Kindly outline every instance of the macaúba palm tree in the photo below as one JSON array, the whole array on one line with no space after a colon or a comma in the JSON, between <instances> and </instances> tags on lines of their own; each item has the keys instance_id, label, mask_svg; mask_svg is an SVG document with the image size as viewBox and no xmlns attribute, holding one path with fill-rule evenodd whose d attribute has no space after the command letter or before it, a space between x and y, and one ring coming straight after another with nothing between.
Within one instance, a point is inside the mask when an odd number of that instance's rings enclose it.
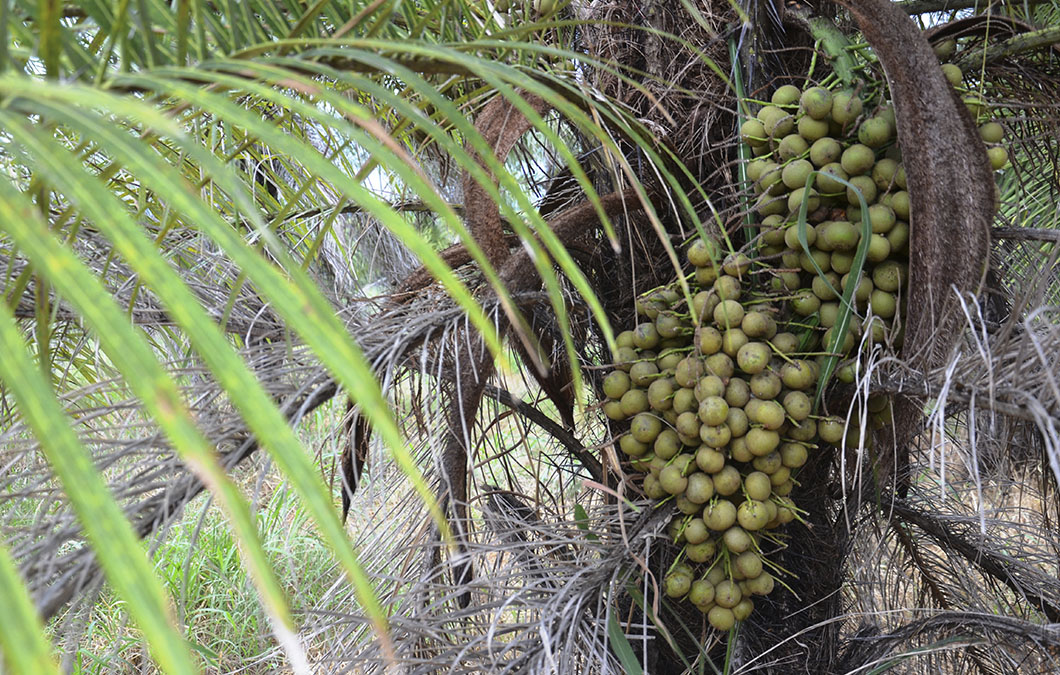
<instances>
[{"instance_id":1,"label":"maca\u00faba palm tree","mask_svg":"<svg viewBox=\"0 0 1060 675\"><path fill-rule=\"evenodd\" d=\"M5 9L0 115L7 180L0 182L3 309L0 589L3 661L18 673L56 670L45 629L78 631L77 622L57 623L107 584L125 602L158 667L169 673L201 669L139 540L162 539L192 500L208 496L223 508L277 645L290 668L490 672L871 671L895 666L1009 673L1016 649L1031 648L1034 668L1058 645L1055 519L1060 468L1055 193L1057 63L1048 48L1057 13L1051 3L1005 3L1002 11L937 15L947 3L897 3L907 14L932 16L926 39L885 2L811 10L769 2L578 4L255 2L23 4ZM914 199L913 260L910 349L861 362L856 384L833 386L827 404L862 428L869 394L893 396L895 423L877 432L877 455L860 445L820 452L798 477L802 524L792 524L777 562L791 573L736 631L721 635L659 587L680 550L666 534L673 507L654 507L595 404L620 329L634 326L639 295L687 276L684 245L699 236L750 253L758 235L737 125L778 83L822 80L857 52L851 77L891 88L903 150L922 149ZM279 580L233 470L264 453L291 486L342 574L324 608L298 606ZM912 106L935 78L913 60L927 53L949 39L968 81L1010 131L1012 166L999 174L998 217L987 179L931 173L960 164L969 129ZM309 413L339 396L349 400L336 499L295 428ZM1005 512L1017 489L1035 496L1028 510ZM947 105L949 94L927 89L925 105Z\"/></svg>"}]
</instances>

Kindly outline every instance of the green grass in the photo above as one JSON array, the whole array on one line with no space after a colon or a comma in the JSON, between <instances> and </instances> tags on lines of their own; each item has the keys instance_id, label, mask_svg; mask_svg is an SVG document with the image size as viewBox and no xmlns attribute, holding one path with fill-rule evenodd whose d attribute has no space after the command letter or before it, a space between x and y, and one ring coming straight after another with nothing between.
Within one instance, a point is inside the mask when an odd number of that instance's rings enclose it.
<instances>
[{"instance_id":1,"label":"green grass","mask_svg":"<svg viewBox=\"0 0 1060 675\"><path fill-rule=\"evenodd\" d=\"M240 559L236 541L219 507L200 497L188 507L183 518L173 526L153 556L154 566L174 601L177 619L193 649L200 654L209 672L283 673L287 662L270 632L268 621ZM255 518L272 565L297 617L304 611L321 608L327 590L340 573L327 546L318 535L304 509L287 485L269 477L259 485L260 466L241 469L236 476L244 493L252 497L260 489ZM99 674L146 668L143 672L154 672L139 632L129 622L123 602L106 587L92 609L84 633L73 656L72 673ZM304 435L323 438L339 422L340 406L328 405L316 412L303 426ZM57 658L63 658L62 636L57 636ZM321 447L325 442L306 441L307 448Z\"/></svg>"}]
</instances>

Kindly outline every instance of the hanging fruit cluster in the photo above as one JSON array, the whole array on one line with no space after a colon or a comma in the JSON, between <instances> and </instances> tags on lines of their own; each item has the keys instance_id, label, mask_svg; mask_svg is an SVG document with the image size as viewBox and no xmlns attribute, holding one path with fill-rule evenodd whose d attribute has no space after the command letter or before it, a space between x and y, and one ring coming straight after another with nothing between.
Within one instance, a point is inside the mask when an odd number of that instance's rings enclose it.
<instances>
[{"instance_id":1,"label":"hanging fruit cluster","mask_svg":"<svg viewBox=\"0 0 1060 675\"><path fill-rule=\"evenodd\" d=\"M851 383L859 355L874 344L901 347L903 302L908 270L910 200L896 137L894 110L883 102L872 107L852 92L813 87L804 91L789 85L776 89L767 105L741 126L741 137L757 157L745 166L754 186L759 235L753 245L756 260L734 253L719 264L713 243L696 238L686 251L696 273L688 279L691 295L684 295L676 283L638 300L639 325L618 335L617 367L603 381L605 415L630 429L617 440L633 471L642 475L643 492L660 505L673 503L679 513L668 528L671 539L684 548L665 578L665 591L671 598L684 598L705 613L711 626L724 631L753 612L753 596L770 594L782 570L768 558L784 544L778 527L800 517L792 497L798 471L820 447L858 440L862 432L840 418L815 415L815 393L838 363L837 378ZM889 423L886 397L871 397L869 407L877 424ZM1000 143L1001 126L989 121L980 128L985 142ZM974 115L981 115L981 101L966 99ZM995 169L1008 160L992 150Z\"/></svg>"},{"instance_id":2,"label":"hanging fruit cluster","mask_svg":"<svg viewBox=\"0 0 1060 675\"><path fill-rule=\"evenodd\" d=\"M681 560L665 577L665 592L673 598L685 597L704 612L713 627L723 631L752 612L754 595L767 595L774 587L774 567L767 558L768 551L782 544L773 531L798 516L790 495L796 485L792 474L804 465L819 441L839 443L845 430L841 419L812 416L812 395L821 367L805 353L813 333L801 337L778 326L780 302L751 290L751 261L743 255L731 256L718 267L706 242L697 239L687 252L696 269L691 304L672 287L642 297L637 309L644 322L618 336L620 364L604 379L604 413L614 421L629 420L629 433L619 437L619 447L643 477L643 492L660 503L674 502L680 514L669 527L674 541L684 546Z\"/></svg>"},{"instance_id":3,"label":"hanging fruit cluster","mask_svg":"<svg viewBox=\"0 0 1060 675\"><path fill-rule=\"evenodd\" d=\"M776 263L776 284L792 292L790 304L794 314L817 321L826 329L822 343L837 352L849 355L865 333L870 342L881 343L889 339L896 348L902 345L899 317L901 292L907 280L910 202L905 172L895 145L895 122L892 108L883 106L870 116L857 95L815 87L802 91L788 84L774 92L771 103L742 125L741 134L759 157L748 164L747 171L758 195L756 210L762 217L761 256ZM856 317L841 344L833 333L842 316ZM838 372L841 380L853 380L853 365L848 363ZM843 312L845 300L851 303L855 312Z\"/></svg>"}]
</instances>

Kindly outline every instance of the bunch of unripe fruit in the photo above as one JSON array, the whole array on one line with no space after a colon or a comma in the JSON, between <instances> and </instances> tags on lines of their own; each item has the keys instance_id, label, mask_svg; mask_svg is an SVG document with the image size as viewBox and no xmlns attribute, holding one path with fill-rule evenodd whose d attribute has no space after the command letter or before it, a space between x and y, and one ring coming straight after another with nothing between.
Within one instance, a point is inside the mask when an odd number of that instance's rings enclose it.
<instances>
[{"instance_id":1,"label":"bunch of unripe fruit","mask_svg":"<svg viewBox=\"0 0 1060 675\"><path fill-rule=\"evenodd\" d=\"M698 238L688 249L688 258L697 269L690 281L691 303L673 286L650 293L637 303L641 324L618 335L617 368L605 377L603 410L612 421L629 423L629 431L618 438L618 447L641 477L644 494L662 504L673 503L679 513L668 528L674 542L683 546L681 557L664 578L665 591L671 598L685 598L705 613L711 626L723 631L752 613L754 595L766 595L774 589L776 568L767 553L782 546L783 538L774 530L799 517L790 496L796 485L795 475L821 442L839 444L847 431L843 419L813 415L813 397L821 366L806 352L809 338L784 330L783 302L753 289L751 260L739 253L716 264L710 245Z\"/></svg>"},{"instance_id":2,"label":"bunch of unripe fruit","mask_svg":"<svg viewBox=\"0 0 1060 675\"><path fill-rule=\"evenodd\" d=\"M745 167L758 197L754 207L760 218L759 256L773 266L773 288L791 293L790 306L794 313L831 330L848 309L857 319L841 340L825 331L822 347L849 356L861 342L889 343L896 350L903 342L900 318L908 270L910 200L905 171L897 145L894 111L889 105L879 105L872 111L854 92L812 87L803 91L789 84L773 92L770 103L741 125L741 136L757 156ZM997 122L984 122L979 129L986 143L1000 143L1004 132ZM1008 162L1006 149L995 144L987 151L995 170ZM839 379L849 382L854 379L854 359L848 359L838 372ZM959 85L962 75L955 65L942 66L949 81ZM982 102L973 95L965 98L972 115L982 115ZM851 306L844 307L843 296L852 285ZM805 220L798 214L805 207Z\"/></svg>"},{"instance_id":3,"label":"bunch of unripe fruit","mask_svg":"<svg viewBox=\"0 0 1060 675\"><path fill-rule=\"evenodd\" d=\"M872 342L881 343L890 338L895 347L901 346L901 330L891 332L907 276L909 199L905 172L894 146L895 129L892 109L884 107L869 116L861 99L849 92L833 93L817 86L803 91L788 84L774 92L771 103L742 125L742 135L760 157L748 163L747 172L758 195L757 210L761 218L760 256L773 264L775 289L789 291L791 308L795 314L826 328L822 345L844 355L851 353L865 333ZM858 317L841 341L831 333L845 309L842 300L849 287L853 286L851 312ZM840 368L839 377L849 381L854 376L851 363ZM867 216L871 232L866 243L863 217ZM859 245L865 257L856 276ZM805 220L799 221L801 202L806 201Z\"/></svg>"},{"instance_id":4,"label":"bunch of unripe fruit","mask_svg":"<svg viewBox=\"0 0 1060 675\"><path fill-rule=\"evenodd\" d=\"M740 134L756 156L745 167L754 187L759 236L750 244L756 259L733 253L720 262L715 245L697 237L686 250L695 273L688 278L689 296L675 283L638 299L638 326L617 335L616 368L604 378L604 414L627 430L616 443L650 499L677 508L667 534L682 549L663 581L666 595L693 603L715 629L726 630L753 612L753 597L770 594L783 571L769 557L785 544L782 526L800 517L792 497L800 468L823 446L864 443L860 429L840 418L815 414L823 367L839 361L838 379L850 383L865 345L901 346L904 290L907 283L910 203L892 107L869 104L852 92L783 85L755 117L743 123ZM873 425L890 424L888 398L876 395L867 402ZM980 129L987 144L999 144L1004 136L997 122L985 122ZM996 145L989 152L995 169L1008 162L1004 149ZM960 70L946 66L946 76L959 87ZM966 98L973 115L982 115L981 102Z\"/></svg>"}]
</instances>

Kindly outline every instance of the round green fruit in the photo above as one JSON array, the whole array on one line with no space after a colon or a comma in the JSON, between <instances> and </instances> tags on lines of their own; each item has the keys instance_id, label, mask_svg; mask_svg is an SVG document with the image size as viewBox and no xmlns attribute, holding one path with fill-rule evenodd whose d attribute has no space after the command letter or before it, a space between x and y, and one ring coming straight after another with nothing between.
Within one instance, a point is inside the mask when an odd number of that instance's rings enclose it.
<instances>
[{"instance_id":1,"label":"round green fruit","mask_svg":"<svg viewBox=\"0 0 1060 675\"><path fill-rule=\"evenodd\" d=\"M790 160L808 153L809 145L803 137L797 134L789 134L781 139L777 147L777 155L783 163Z\"/></svg>"},{"instance_id":2,"label":"round green fruit","mask_svg":"<svg viewBox=\"0 0 1060 675\"><path fill-rule=\"evenodd\" d=\"M631 435L624 435L619 440L619 447L624 454L631 457L640 457L646 454L650 446L638 440Z\"/></svg>"},{"instance_id":3,"label":"round green fruit","mask_svg":"<svg viewBox=\"0 0 1060 675\"><path fill-rule=\"evenodd\" d=\"M700 472L695 472L688 477L688 484L685 491L686 497L695 504L703 504L710 500L713 496L715 492L713 481L706 473Z\"/></svg>"},{"instance_id":4,"label":"round green fruit","mask_svg":"<svg viewBox=\"0 0 1060 675\"><path fill-rule=\"evenodd\" d=\"M783 466L793 470L802 467L806 462L808 458L807 448L803 445L798 443L785 443L780 448L779 452L782 460Z\"/></svg>"},{"instance_id":5,"label":"round green fruit","mask_svg":"<svg viewBox=\"0 0 1060 675\"><path fill-rule=\"evenodd\" d=\"M751 267L752 261L748 256L742 253L728 255L723 262L722 267L723 272L731 278L738 280Z\"/></svg>"},{"instance_id":6,"label":"round green fruit","mask_svg":"<svg viewBox=\"0 0 1060 675\"><path fill-rule=\"evenodd\" d=\"M632 436L639 441L646 444L654 442L662 429L662 424L660 419L656 415L645 412L637 414L631 422L630 431Z\"/></svg>"},{"instance_id":7,"label":"round green fruit","mask_svg":"<svg viewBox=\"0 0 1060 675\"><path fill-rule=\"evenodd\" d=\"M664 584L665 593L672 598L680 598L687 594L691 588L692 580L690 575L678 574L672 572L665 577Z\"/></svg>"},{"instance_id":8,"label":"round green fruit","mask_svg":"<svg viewBox=\"0 0 1060 675\"><path fill-rule=\"evenodd\" d=\"M820 200L818 192L812 188L808 190L804 187L793 190L789 195L787 203L788 211L794 213L799 211L804 201L807 203L807 212L811 213L817 210L820 205Z\"/></svg>"},{"instance_id":9,"label":"round green fruit","mask_svg":"<svg viewBox=\"0 0 1060 675\"><path fill-rule=\"evenodd\" d=\"M729 407L725 400L718 396L710 396L701 401L698 412L700 420L705 424L712 426L717 426L724 423L729 411Z\"/></svg>"},{"instance_id":10,"label":"round green fruit","mask_svg":"<svg viewBox=\"0 0 1060 675\"><path fill-rule=\"evenodd\" d=\"M875 154L872 148L860 143L851 146L843 152L840 163L844 171L850 176L858 176L870 172L875 163Z\"/></svg>"},{"instance_id":11,"label":"round green fruit","mask_svg":"<svg viewBox=\"0 0 1060 675\"><path fill-rule=\"evenodd\" d=\"M745 121L741 124L741 137L743 141L749 145L762 145L766 143L769 138L764 125L759 119L752 118Z\"/></svg>"},{"instance_id":12,"label":"round green fruit","mask_svg":"<svg viewBox=\"0 0 1060 675\"><path fill-rule=\"evenodd\" d=\"M774 579L770 573L763 571L760 575L748 578L747 586L751 593L762 596L767 595L773 591L775 584Z\"/></svg>"},{"instance_id":13,"label":"round green fruit","mask_svg":"<svg viewBox=\"0 0 1060 675\"><path fill-rule=\"evenodd\" d=\"M740 326L745 313L742 305L737 300L723 300L715 309L713 313L713 317L716 324L720 327Z\"/></svg>"},{"instance_id":14,"label":"round green fruit","mask_svg":"<svg viewBox=\"0 0 1060 675\"><path fill-rule=\"evenodd\" d=\"M736 357L737 364L743 372L752 375L759 373L765 370L769 363L772 356L772 352L767 344L759 342L748 342L739 348Z\"/></svg>"},{"instance_id":15,"label":"round green fruit","mask_svg":"<svg viewBox=\"0 0 1060 675\"><path fill-rule=\"evenodd\" d=\"M736 622L735 616L732 610L719 606L714 606L709 611L707 615L707 620L713 628L721 632L726 632L732 629Z\"/></svg>"},{"instance_id":16,"label":"round green fruit","mask_svg":"<svg viewBox=\"0 0 1060 675\"><path fill-rule=\"evenodd\" d=\"M784 397L783 402L784 409L789 417L799 422L808 418L812 410L812 402L809 397L802 391L793 390L788 392Z\"/></svg>"},{"instance_id":17,"label":"round green fruit","mask_svg":"<svg viewBox=\"0 0 1060 675\"><path fill-rule=\"evenodd\" d=\"M746 335L753 338L763 338L768 339L774 337L777 332L777 326L775 321L767 312L757 311L746 312L741 324L741 328Z\"/></svg>"},{"instance_id":18,"label":"round green fruit","mask_svg":"<svg viewBox=\"0 0 1060 675\"><path fill-rule=\"evenodd\" d=\"M634 330L634 343L636 347L642 350L647 350L654 349L658 344L660 337L653 322L645 322L636 326Z\"/></svg>"},{"instance_id":19,"label":"round green fruit","mask_svg":"<svg viewBox=\"0 0 1060 675\"><path fill-rule=\"evenodd\" d=\"M717 500L709 503L704 509L702 519L709 529L715 532L726 532L736 521L737 510L735 505L731 502L726 500Z\"/></svg>"},{"instance_id":20,"label":"round green fruit","mask_svg":"<svg viewBox=\"0 0 1060 675\"><path fill-rule=\"evenodd\" d=\"M833 98L831 112L832 119L839 124L844 126L853 122L861 115L863 108L863 103L853 92L839 92Z\"/></svg>"},{"instance_id":21,"label":"round green fruit","mask_svg":"<svg viewBox=\"0 0 1060 675\"><path fill-rule=\"evenodd\" d=\"M778 107L774 106L765 106L758 113L757 118L762 122L765 133L771 138L781 138L791 133L794 127L794 116Z\"/></svg>"},{"instance_id":22,"label":"round green fruit","mask_svg":"<svg viewBox=\"0 0 1060 675\"><path fill-rule=\"evenodd\" d=\"M683 532L685 540L689 545L698 545L710 540L710 533L701 519L697 518L691 518L685 527Z\"/></svg>"},{"instance_id":23,"label":"round green fruit","mask_svg":"<svg viewBox=\"0 0 1060 675\"><path fill-rule=\"evenodd\" d=\"M824 167L828 165L839 161L842 154L842 147L839 142L832 138L828 137L823 137L816 140L810 148L810 161L816 167Z\"/></svg>"},{"instance_id":24,"label":"round green fruit","mask_svg":"<svg viewBox=\"0 0 1060 675\"><path fill-rule=\"evenodd\" d=\"M764 501L768 499L771 492L772 488L768 475L761 472L755 471L748 474L744 479L744 490L749 499L760 501Z\"/></svg>"},{"instance_id":25,"label":"round green fruit","mask_svg":"<svg viewBox=\"0 0 1060 675\"><path fill-rule=\"evenodd\" d=\"M954 55L957 46L956 41L952 38L948 38L932 45L932 49L941 61L945 61L949 59Z\"/></svg>"},{"instance_id":26,"label":"round green fruit","mask_svg":"<svg viewBox=\"0 0 1060 675\"><path fill-rule=\"evenodd\" d=\"M880 148L891 140L891 128L889 123L886 119L879 117L873 117L863 121L858 130L858 138L859 142L871 148Z\"/></svg>"},{"instance_id":27,"label":"round green fruit","mask_svg":"<svg viewBox=\"0 0 1060 675\"><path fill-rule=\"evenodd\" d=\"M626 417L631 417L639 413L646 412L650 407L647 395L645 391L641 389L630 389L621 397L620 402L621 408Z\"/></svg>"},{"instance_id":28,"label":"round green fruit","mask_svg":"<svg viewBox=\"0 0 1060 675\"><path fill-rule=\"evenodd\" d=\"M724 397L730 408L731 415L733 408L741 408L747 403L751 393L749 385L745 380L738 378L731 378L725 389Z\"/></svg>"},{"instance_id":29,"label":"round green fruit","mask_svg":"<svg viewBox=\"0 0 1060 675\"><path fill-rule=\"evenodd\" d=\"M788 106L798 104L802 92L798 87L789 84L781 86L772 94L771 101L774 106Z\"/></svg>"},{"instance_id":30,"label":"round green fruit","mask_svg":"<svg viewBox=\"0 0 1060 675\"><path fill-rule=\"evenodd\" d=\"M722 541L731 553L741 553L750 549L754 542L751 536L739 526L733 526L726 530L722 536Z\"/></svg>"},{"instance_id":31,"label":"round green fruit","mask_svg":"<svg viewBox=\"0 0 1060 675\"><path fill-rule=\"evenodd\" d=\"M821 87L815 87L805 91L800 98L800 107L806 114L815 119L823 120L830 116L832 111L833 101L831 93L828 90Z\"/></svg>"},{"instance_id":32,"label":"round green fruit","mask_svg":"<svg viewBox=\"0 0 1060 675\"><path fill-rule=\"evenodd\" d=\"M998 146L987 149L987 155L993 170L1001 170L1008 162L1008 152L1004 147Z\"/></svg>"},{"instance_id":33,"label":"round green fruit","mask_svg":"<svg viewBox=\"0 0 1060 675\"><path fill-rule=\"evenodd\" d=\"M876 185L871 176L865 175L859 175L849 179L851 185L847 187L846 193L848 204L860 206L862 197L866 204L872 204L876 199L878 192Z\"/></svg>"},{"instance_id":34,"label":"round green fruit","mask_svg":"<svg viewBox=\"0 0 1060 675\"><path fill-rule=\"evenodd\" d=\"M782 386L782 382L779 376L775 373L771 371L763 371L753 375L750 382L750 390L756 398L765 400L776 398L780 393Z\"/></svg>"},{"instance_id":35,"label":"round green fruit","mask_svg":"<svg viewBox=\"0 0 1060 675\"><path fill-rule=\"evenodd\" d=\"M672 429L667 428L662 430L658 435L654 441L653 448L655 455L664 459L668 460L674 457L681 451L682 447L678 434Z\"/></svg>"},{"instance_id":36,"label":"round green fruit","mask_svg":"<svg viewBox=\"0 0 1060 675\"><path fill-rule=\"evenodd\" d=\"M809 143L813 143L827 136L829 129L829 122L825 120L818 120L804 114L798 121L796 126L798 134Z\"/></svg>"},{"instance_id":37,"label":"round green fruit","mask_svg":"<svg viewBox=\"0 0 1060 675\"><path fill-rule=\"evenodd\" d=\"M763 564L761 556L757 553L752 551L747 551L738 555L733 562L733 566L748 580L756 578L762 574L763 570Z\"/></svg>"},{"instance_id":38,"label":"round green fruit","mask_svg":"<svg viewBox=\"0 0 1060 675\"><path fill-rule=\"evenodd\" d=\"M721 471L725 466L725 455L717 450L705 445L699 448L696 453L695 459L697 467L704 472L710 474L715 474ZM714 487L712 482L712 489Z\"/></svg>"},{"instance_id":39,"label":"round green fruit","mask_svg":"<svg viewBox=\"0 0 1060 675\"><path fill-rule=\"evenodd\" d=\"M963 83L963 73L961 69L954 64L942 64L942 71L948 82L954 87L960 87Z\"/></svg>"},{"instance_id":40,"label":"round green fruit","mask_svg":"<svg viewBox=\"0 0 1060 675\"><path fill-rule=\"evenodd\" d=\"M716 542L710 538L698 544L685 546L685 552L688 558L693 562L702 563L708 562L713 559L716 554Z\"/></svg>"},{"instance_id":41,"label":"round green fruit","mask_svg":"<svg viewBox=\"0 0 1060 675\"><path fill-rule=\"evenodd\" d=\"M820 171L817 177L817 188L821 194L829 195L843 193L846 189L846 185L839 180L849 180L849 175L838 161L834 161L823 166Z\"/></svg>"},{"instance_id":42,"label":"round green fruit","mask_svg":"<svg viewBox=\"0 0 1060 675\"><path fill-rule=\"evenodd\" d=\"M742 528L749 532L755 532L764 528L769 521L768 511L762 501L754 500L748 500L740 504L737 510L737 521Z\"/></svg>"},{"instance_id":43,"label":"round green fruit","mask_svg":"<svg viewBox=\"0 0 1060 675\"><path fill-rule=\"evenodd\" d=\"M687 598L696 606L708 606L714 601L715 595L715 588L710 582L704 579L693 581Z\"/></svg>"},{"instance_id":44,"label":"round green fruit","mask_svg":"<svg viewBox=\"0 0 1060 675\"><path fill-rule=\"evenodd\" d=\"M1004 129L1001 124L992 121L982 124L979 128L981 136L984 142L994 144L1002 142L1004 135Z\"/></svg>"},{"instance_id":45,"label":"round green fruit","mask_svg":"<svg viewBox=\"0 0 1060 675\"><path fill-rule=\"evenodd\" d=\"M632 383L628 374L623 371L614 371L605 378L603 384L603 391L607 397L616 400L621 398L630 388Z\"/></svg>"},{"instance_id":46,"label":"round green fruit","mask_svg":"<svg viewBox=\"0 0 1060 675\"><path fill-rule=\"evenodd\" d=\"M782 182L791 190L805 186L806 180L814 169L814 164L807 160L803 159L798 159L790 162L782 169Z\"/></svg>"},{"instance_id":47,"label":"round green fruit","mask_svg":"<svg viewBox=\"0 0 1060 675\"><path fill-rule=\"evenodd\" d=\"M817 432L822 441L836 446L843 438L846 432L846 427L845 423L841 418L833 416L818 421L817 426Z\"/></svg>"},{"instance_id":48,"label":"round green fruit","mask_svg":"<svg viewBox=\"0 0 1060 675\"><path fill-rule=\"evenodd\" d=\"M774 451L778 446L780 442L779 434L775 431L761 428L753 428L749 430L744 438L748 449L752 456L757 457L765 456Z\"/></svg>"},{"instance_id":49,"label":"round green fruit","mask_svg":"<svg viewBox=\"0 0 1060 675\"><path fill-rule=\"evenodd\" d=\"M722 496L729 496L736 493L740 488L742 484L742 480L738 470L733 465L726 465L722 470L713 475L714 488L717 493Z\"/></svg>"}]
</instances>

